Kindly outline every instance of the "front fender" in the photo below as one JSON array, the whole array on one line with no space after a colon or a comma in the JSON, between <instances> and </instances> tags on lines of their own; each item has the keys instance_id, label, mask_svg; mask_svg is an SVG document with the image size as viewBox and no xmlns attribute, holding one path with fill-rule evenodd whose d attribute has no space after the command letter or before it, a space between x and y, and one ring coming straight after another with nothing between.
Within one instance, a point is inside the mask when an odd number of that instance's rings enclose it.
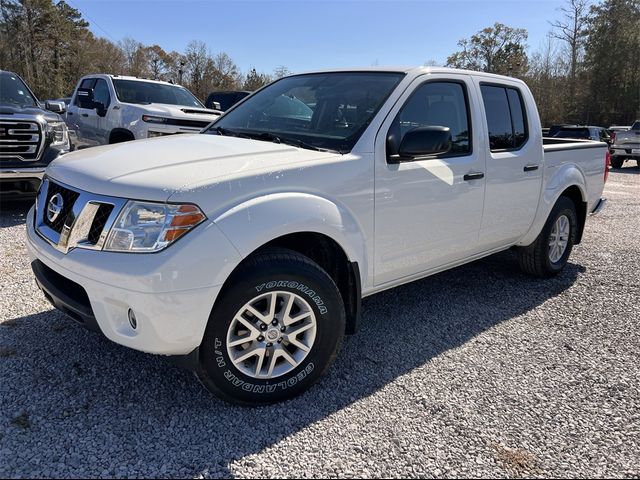
<instances>
[{"instance_id":1,"label":"front fender","mask_svg":"<svg viewBox=\"0 0 640 480\"><path fill-rule=\"evenodd\" d=\"M317 195L291 192L293 193L276 193L257 197L235 206L213 220L244 258L270 241L287 234L309 232L324 234L339 244L351 262L358 262L361 272L361 278L366 279L368 274L367 263L367 247L362 229L357 221L347 208Z\"/></svg>"},{"instance_id":2,"label":"front fender","mask_svg":"<svg viewBox=\"0 0 640 480\"><path fill-rule=\"evenodd\" d=\"M533 243L542 230L554 206L561 195L564 191L571 187L576 186L580 191L583 202L587 202L586 183L586 179L582 171L575 164L566 164L556 168L548 168L548 175L545 179L545 187L540 198L535 219L529 231L517 245L526 246Z\"/></svg>"}]
</instances>

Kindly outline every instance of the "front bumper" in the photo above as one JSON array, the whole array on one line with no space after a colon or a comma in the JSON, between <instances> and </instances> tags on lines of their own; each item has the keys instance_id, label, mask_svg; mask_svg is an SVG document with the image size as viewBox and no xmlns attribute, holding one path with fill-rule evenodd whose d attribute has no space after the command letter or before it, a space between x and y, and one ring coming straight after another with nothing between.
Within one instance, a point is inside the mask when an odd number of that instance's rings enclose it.
<instances>
[{"instance_id":1,"label":"front bumper","mask_svg":"<svg viewBox=\"0 0 640 480\"><path fill-rule=\"evenodd\" d=\"M164 251L153 254L134 254L75 249L63 254L38 235L34 227L34 208L27 216L27 246L38 284L52 303L63 312L92 329L100 331L109 339L124 346L149 353L168 355L187 355L200 345L214 302L221 288L221 282L216 283L211 271L225 271L224 264L239 254L222 236L216 237L217 228L203 228L198 232L194 230L182 240L180 246L173 245ZM207 245L211 248L211 241L218 241L216 253L189 261L184 255L201 255ZM135 313L137 324L135 330L129 323L129 308ZM203 277L208 270L208 278Z\"/></svg>"}]
</instances>

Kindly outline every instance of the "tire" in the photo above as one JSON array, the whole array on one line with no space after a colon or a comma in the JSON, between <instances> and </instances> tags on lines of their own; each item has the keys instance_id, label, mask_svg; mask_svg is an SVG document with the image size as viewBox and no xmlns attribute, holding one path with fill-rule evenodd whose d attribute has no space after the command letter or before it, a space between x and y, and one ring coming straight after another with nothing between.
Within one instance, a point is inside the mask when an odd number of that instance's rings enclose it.
<instances>
[{"instance_id":1,"label":"tire","mask_svg":"<svg viewBox=\"0 0 640 480\"><path fill-rule=\"evenodd\" d=\"M531 245L517 248L520 268L526 273L541 278L548 278L556 275L562 271L566 264L576 240L578 222L575 205L571 199L561 196L558 200L551 212L540 234ZM559 258L560 250L554 251L550 244L556 236L552 237L554 227L562 216L567 220L569 230L566 236L566 245Z\"/></svg>"},{"instance_id":2,"label":"tire","mask_svg":"<svg viewBox=\"0 0 640 480\"><path fill-rule=\"evenodd\" d=\"M611 160L611 167L615 169L618 169L622 168L624 162L624 158L616 157L612 157Z\"/></svg>"},{"instance_id":3,"label":"tire","mask_svg":"<svg viewBox=\"0 0 640 480\"><path fill-rule=\"evenodd\" d=\"M211 313L200 350L199 367L196 373L205 387L222 399L232 403L255 406L274 403L294 397L305 391L323 375L333 363L342 344L346 322L345 310L342 298L334 281L320 266L308 258L291 250L273 249L250 258L233 273L219 297ZM238 361L250 351L258 352L244 361ZM285 322L305 317L286 327ZM269 319L281 322L274 326ZM252 311L257 311L262 317L255 316ZM297 330L305 331L293 337ZM283 330L282 339L276 338ZM235 345L245 339L246 343Z\"/></svg>"}]
</instances>

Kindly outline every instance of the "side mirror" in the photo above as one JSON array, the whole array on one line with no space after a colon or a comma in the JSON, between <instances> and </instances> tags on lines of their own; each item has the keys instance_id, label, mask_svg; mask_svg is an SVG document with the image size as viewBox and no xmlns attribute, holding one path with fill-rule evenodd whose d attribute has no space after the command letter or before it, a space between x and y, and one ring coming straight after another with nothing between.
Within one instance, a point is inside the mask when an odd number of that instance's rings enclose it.
<instances>
[{"instance_id":1,"label":"side mirror","mask_svg":"<svg viewBox=\"0 0 640 480\"><path fill-rule=\"evenodd\" d=\"M450 151L452 146L452 139L449 127L439 126L426 126L415 128L406 133L403 137L398 150L398 154L389 156L388 162L394 164L416 160L422 157L446 153Z\"/></svg>"},{"instance_id":2,"label":"side mirror","mask_svg":"<svg viewBox=\"0 0 640 480\"><path fill-rule=\"evenodd\" d=\"M45 103L45 107L46 109L55 113L61 114L65 112L66 110L66 106L64 102L54 101L46 101Z\"/></svg>"},{"instance_id":3,"label":"side mirror","mask_svg":"<svg viewBox=\"0 0 640 480\"><path fill-rule=\"evenodd\" d=\"M94 103L94 93L93 89L78 89L76 96L77 100L76 99L77 104L80 108L89 109L93 109L97 107Z\"/></svg>"},{"instance_id":4,"label":"side mirror","mask_svg":"<svg viewBox=\"0 0 640 480\"><path fill-rule=\"evenodd\" d=\"M212 102L212 107L210 108L217 110L221 110L221 106L219 102L214 102L216 101Z\"/></svg>"}]
</instances>

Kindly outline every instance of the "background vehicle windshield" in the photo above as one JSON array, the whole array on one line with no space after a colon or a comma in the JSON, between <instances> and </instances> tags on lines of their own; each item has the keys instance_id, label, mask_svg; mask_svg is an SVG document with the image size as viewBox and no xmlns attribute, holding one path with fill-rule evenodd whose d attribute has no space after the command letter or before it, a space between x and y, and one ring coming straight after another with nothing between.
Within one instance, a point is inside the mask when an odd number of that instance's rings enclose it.
<instances>
[{"instance_id":1,"label":"background vehicle windshield","mask_svg":"<svg viewBox=\"0 0 640 480\"><path fill-rule=\"evenodd\" d=\"M157 103L204 108L201 102L186 89L182 87L157 83L129 80L115 79L113 81L118 98L121 102L139 104Z\"/></svg>"},{"instance_id":2,"label":"background vehicle windshield","mask_svg":"<svg viewBox=\"0 0 640 480\"><path fill-rule=\"evenodd\" d=\"M29 90L19 77L15 75L6 72L2 72L0 75L0 104L20 106L22 107L29 106L37 106L37 102Z\"/></svg>"},{"instance_id":3,"label":"background vehicle windshield","mask_svg":"<svg viewBox=\"0 0 640 480\"><path fill-rule=\"evenodd\" d=\"M293 76L282 79L260 91L234 109L228 112L210 127L208 133L216 133L217 126L247 135L267 133L291 140L302 141L314 147L339 151L345 153L351 150L362 133L404 74L385 72L336 72Z\"/></svg>"}]
</instances>

